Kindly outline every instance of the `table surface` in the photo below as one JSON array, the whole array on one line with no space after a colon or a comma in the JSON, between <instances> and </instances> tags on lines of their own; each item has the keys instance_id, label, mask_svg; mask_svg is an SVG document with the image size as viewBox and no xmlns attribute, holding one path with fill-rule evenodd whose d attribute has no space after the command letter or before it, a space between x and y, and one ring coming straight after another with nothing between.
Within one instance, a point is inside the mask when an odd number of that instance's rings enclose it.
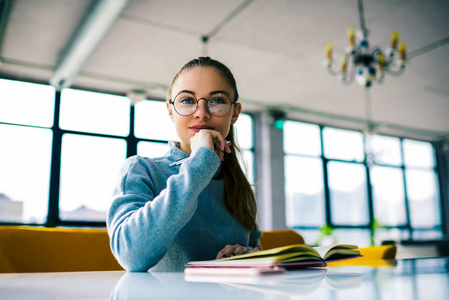
<instances>
[{"instance_id":1,"label":"table surface","mask_svg":"<svg viewBox=\"0 0 449 300\"><path fill-rule=\"evenodd\" d=\"M402 299L449 299L449 258L424 259L391 261L391 266L374 268L368 266L330 267L323 269L289 271L283 274L252 276L198 276L191 278L186 277L183 272L131 273L122 271L94 272L44 273L0 274L0 299L43 299L47 300L56 299L193 299L299 299Z\"/></svg>"}]
</instances>

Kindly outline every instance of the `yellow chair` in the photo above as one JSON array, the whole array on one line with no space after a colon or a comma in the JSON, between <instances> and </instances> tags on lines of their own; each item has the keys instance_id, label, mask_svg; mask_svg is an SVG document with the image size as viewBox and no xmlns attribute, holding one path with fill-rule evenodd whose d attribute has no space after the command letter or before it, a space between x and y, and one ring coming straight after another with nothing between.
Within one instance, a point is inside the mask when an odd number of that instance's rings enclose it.
<instances>
[{"instance_id":1,"label":"yellow chair","mask_svg":"<svg viewBox=\"0 0 449 300\"><path fill-rule=\"evenodd\" d=\"M262 236L259 241L263 250L267 250L279 247L296 244L304 244L304 238L300 234L293 230L274 230L270 231L263 231Z\"/></svg>"},{"instance_id":2,"label":"yellow chair","mask_svg":"<svg viewBox=\"0 0 449 300\"><path fill-rule=\"evenodd\" d=\"M70 229L26 227L14 227L2 226L0 229L0 273L45 272L91 271L123 270L112 254L109 245L109 238L106 229Z\"/></svg>"}]
</instances>

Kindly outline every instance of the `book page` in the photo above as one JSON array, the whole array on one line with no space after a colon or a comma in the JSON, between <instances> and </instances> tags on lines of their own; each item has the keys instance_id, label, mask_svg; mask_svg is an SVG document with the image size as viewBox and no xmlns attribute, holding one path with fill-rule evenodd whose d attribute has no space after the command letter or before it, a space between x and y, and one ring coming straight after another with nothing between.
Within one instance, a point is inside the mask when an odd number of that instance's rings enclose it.
<instances>
[{"instance_id":1,"label":"book page","mask_svg":"<svg viewBox=\"0 0 449 300\"><path fill-rule=\"evenodd\" d=\"M232 260L239 260L256 257L269 257L267 256L273 257L281 255L293 253L297 253L308 254L312 256L317 256L319 255L314 248L304 244L300 244L298 245L293 245L266 250L235 256L221 259L221 261Z\"/></svg>"},{"instance_id":2,"label":"book page","mask_svg":"<svg viewBox=\"0 0 449 300\"><path fill-rule=\"evenodd\" d=\"M324 246L318 247L314 247L315 250L319 253L321 257L327 260L328 259L332 259L332 256L347 257L357 256L361 254L355 249L358 249L358 246L354 245L344 244L339 244L337 245Z\"/></svg>"}]
</instances>

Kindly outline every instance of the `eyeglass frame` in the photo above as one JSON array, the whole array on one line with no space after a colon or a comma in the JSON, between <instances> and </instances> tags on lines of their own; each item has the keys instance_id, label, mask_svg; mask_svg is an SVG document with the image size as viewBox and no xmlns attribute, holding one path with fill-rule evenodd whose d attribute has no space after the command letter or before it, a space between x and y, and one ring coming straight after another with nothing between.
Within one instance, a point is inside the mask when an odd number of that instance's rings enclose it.
<instances>
[{"instance_id":1,"label":"eyeglass frame","mask_svg":"<svg viewBox=\"0 0 449 300\"><path fill-rule=\"evenodd\" d=\"M224 117L229 114L233 105L237 103L238 100L232 100L231 99L228 93L224 91L218 91L213 93L209 95L209 99L204 98L204 97L198 99L193 92L189 91L181 91L173 98L176 99L180 94L184 93L191 94L197 101L195 110L191 113L187 115L184 115L178 112L175 105L174 101L175 100L171 99L167 102L172 105L176 112L181 116L190 116L196 113L198 109L199 105L199 101L202 100L206 101L207 105L207 108L210 114L216 117ZM217 94L221 93L226 95L231 101L230 106L230 108L226 114L219 116L214 115L210 110L209 107L209 100L213 95Z\"/></svg>"}]
</instances>

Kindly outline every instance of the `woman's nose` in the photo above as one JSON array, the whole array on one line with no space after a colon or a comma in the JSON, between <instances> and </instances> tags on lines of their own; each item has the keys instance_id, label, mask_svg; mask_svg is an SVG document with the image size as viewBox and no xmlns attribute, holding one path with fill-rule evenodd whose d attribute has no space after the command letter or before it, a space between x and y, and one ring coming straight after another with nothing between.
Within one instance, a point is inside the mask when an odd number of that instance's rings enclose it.
<instances>
[{"instance_id":1,"label":"woman's nose","mask_svg":"<svg viewBox=\"0 0 449 300\"><path fill-rule=\"evenodd\" d=\"M198 99L198 107L195 113L195 117L200 118L209 118L211 114L210 113L208 108L207 105L208 104L206 99L200 98L202 99ZM200 101L203 100L205 101Z\"/></svg>"}]
</instances>

